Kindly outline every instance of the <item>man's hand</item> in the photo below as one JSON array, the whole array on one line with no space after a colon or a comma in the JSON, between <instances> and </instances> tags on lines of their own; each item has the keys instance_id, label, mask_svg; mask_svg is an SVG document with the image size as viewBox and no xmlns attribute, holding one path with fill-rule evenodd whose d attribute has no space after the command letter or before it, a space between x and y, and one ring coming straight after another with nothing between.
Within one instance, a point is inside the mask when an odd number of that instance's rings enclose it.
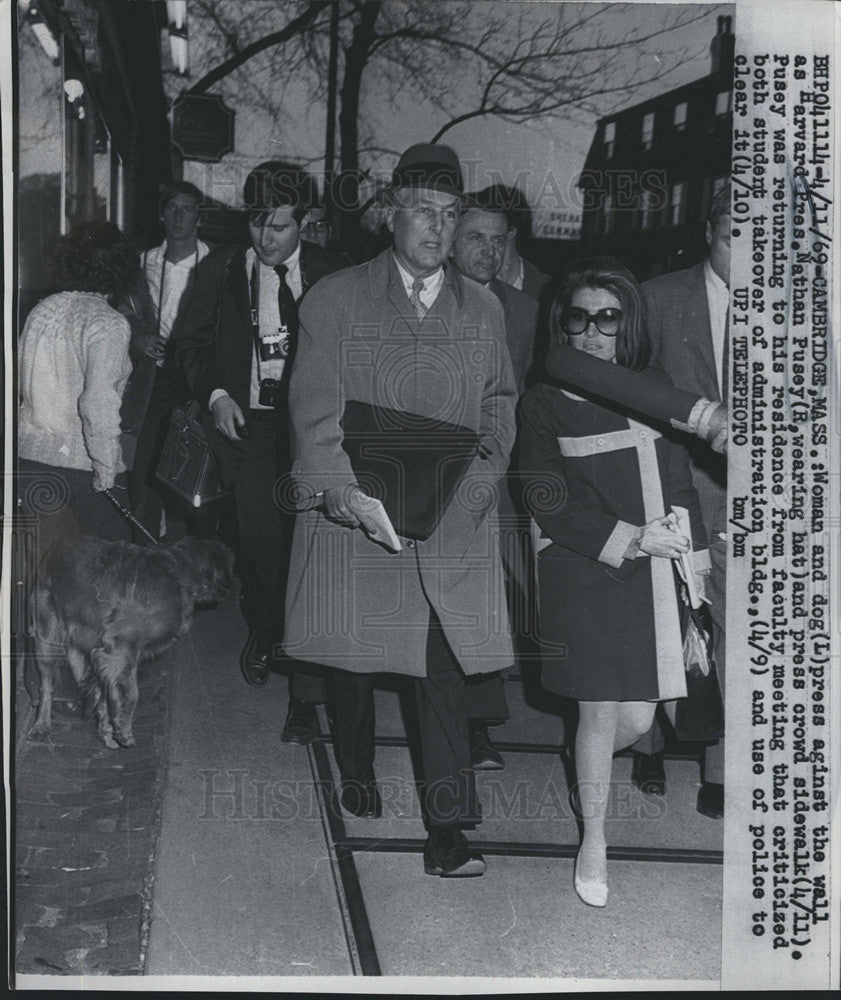
<instances>
[{"instance_id":1,"label":"man's hand","mask_svg":"<svg viewBox=\"0 0 841 1000\"><path fill-rule=\"evenodd\" d=\"M376 525L369 517L366 510L370 498L358 487L353 485L334 488L324 492L323 499L324 513L327 518L343 526L351 528L361 527L368 532L376 530Z\"/></svg>"},{"instance_id":2,"label":"man's hand","mask_svg":"<svg viewBox=\"0 0 841 1000\"><path fill-rule=\"evenodd\" d=\"M156 334L138 334L135 341L138 354L152 359L156 361L164 359L165 349L165 340Z\"/></svg>"},{"instance_id":3,"label":"man's hand","mask_svg":"<svg viewBox=\"0 0 841 1000\"><path fill-rule=\"evenodd\" d=\"M238 433L245 425L245 421L242 411L235 401L229 395L221 395L211 405L210 409L215 428L234 442L242 440Z\"/></svg>"},{"instance_id":4,"label":"man's hand","mask_svg":"<svg viewBox=\"0 0 841 1000\"><path fill-rule=\"evenodd\" d=\"M709 424L708 440L712 449L717 452L726 455L728 435L728 414L726 406L721 404L713 413L710 419Z\"/></svg>"}]
</instances>

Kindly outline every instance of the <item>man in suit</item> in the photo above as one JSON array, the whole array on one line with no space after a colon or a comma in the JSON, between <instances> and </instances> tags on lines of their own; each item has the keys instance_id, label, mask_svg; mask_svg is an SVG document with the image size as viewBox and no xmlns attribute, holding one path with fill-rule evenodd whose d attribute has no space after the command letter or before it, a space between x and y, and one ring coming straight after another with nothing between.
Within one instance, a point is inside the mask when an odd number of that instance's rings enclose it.
<instances>
[{"instance_id":1,"label":"man in suit","mask_svg":"<svg viewBox=\"0 0 841 1000\"><path fill-rule=\"evenodd\" d=\"M507 286L522 292L538 303L538 316L532 355L537 362L527 373L527 387L537 381L549 346L549 320L552 296L552 279L541 271L524 256L532 234L532 213L526 198L520 188L500 184L489 187L477 195L485 202L501 205L504 209L508 225L505 248L497 278Z\"/></svg>"},{"instance_id":2,"label":"man in suit","mask_svg":"<svg viewBox=\"0 0 841 1000\"><path fill-rule=\"evenodd\" d=\"M149 316L144 329L133 329L132 353L139 357L138 364L154 364L153 382L144 420L139 434L130 480L130 489L133 512L145 529L155 538L160 537L161 515L166 507L168 517L184 517L184 503L176 503L162 492L154 477L173 409L187 401L189 394L184 375L175 362L175 350L184 319L191 307L198 266L211 249L197 237L199 210L204 195L192 183L181 181L170 185L162 192L159 203L160 216L164 226L165 238L162 244L145 252L141 257L142 285L133 294L139 301L135 316ZM146 536L133 528L133 540L139 544L146 544Z\"/></svg>"},{"instance_id":3,"label":"man in suit","mask_svg":"<svg viewBox=\"0 0 841 1000\"><path fill-rule=\"evenodd\" d=\"M470 755L466 677L492 674L511 665L513 656L496 534L495 487L507 468L515 434L516 387L506 344L503 311L494 295L445 266L455 233L464 185L457 156L447 147L419 143L401 155L387 197L386 223L395 243L370 262L329 277L306 298L301 311L301 332L290 391L294 459L293 476L305 510L296 521L287 597L286 648L290 655L335 667L349 676L383 672L414 677L424 781L422 803L429 834L424 851L424 872L452 878L484 874L484 859L472 851L461 829L480 820ZM421 435L427 447L439 441L445 423L478 435L478 448L452 498L439 495L437 472L410 460L400 463L413 496L423 490L440 517L434 529L413 532L400 518L400 494L385 498L404 533L400 550L390 551L373 538L377 526L347 449L348 421L360 413L388 427L396 410L411 422L411 434L391 438L397 456ZM324 552L331 554L329 574L324 572Z\"/></svg>"},{"instance_id":4,"label":"man in suit","mask_svg":"<svg viewBox=\"0 0 841 1000\"><path fill-rule=\"evenodd\" d=\"M289 470L288 387L298 328L298 302L321 277L348 265L344 257L314 244L299 241L299 226L306 212L311 180L299 167L272 160L255 168L245 181L244 196L252 245L219 247L200 265L192 308L179 339L179 357L194 395L205 409L209 441L235 497L238 525L238 564L243 593L242 607L250 632L240 662L243 676L253 687L266 684L275 650L283 637L282 609L293 523L276 492L278 482ZM288 742L307 743L319 733L314 703L326 700L323 679L291 662L289 710L281 738Z\"/></svg>"},{"instance_id":5,"label":"man in suit","mask_svg":"<svg viewBox=\"0 0 841 1000\"><path fill-rule=\"evenodd\" d=\"M503 281L509 284L540 302L551 279L522 255L532 235L532 213L526 197L518 187L499 184L480 192L481 199L489 199L503 206L508 224L506 243L498 276Z\"/></svg>"},{"instance_id":6,"label":"man in suit","mask_svg":"<svg viewBox=\"0 0 841 1000\"><path fill-rule=\"evenodd\" d=\"M453 246L452 259L461 273L490 289L501 302L505 314L507 341L519 392L524 390L527 376L534 362L534 342L538 319L538 304L535 298L499 278L508 238L508 223L504 208L495 196L492 188L466 196Z\"/></svg>"},{"instance_id":7,"label":"man in suit","mask_svg":"<svg viewBox=\"0 0 841 1000\"><path fill-rule=\"evenodd\" d=\"M730 258L730 185L729 181L713 197L705 233L709 251L707 259L689 269L656 277L643 285L649 312L649 329L653 350L653 362L666 370L676 386L710 400L727 402L727 373L729 364L728 321ZM723 694L725 667L726 458L695 439L688 440L694 483L699 495L705 527L709 538L712 570L707 582L714 628L714 656ZM724 740L706 748L702 782L697 801L697 811L713 819L723 815L724 783ZM662 766L662 734L657 724L635 747L634 780L643 789L663 794L666 778Z\"/></svg>"},{"instance_id":8,"label":"man in suit","mask_svg":"<svg viewBox=\"0 0 841 1000\"><path fill-rule=\"evenodd\" d=\"M534 345L538 316L538 302L527 294L498 279L507 240L508 224L504 209L491 188L482 192L466 196L453 245L452 260L461 274L491 290L501 302L504 312L507 342L519 394L524 391L527 374L533 365ZM504 760L488 734L488 722L506 720L509 715L501 676L477 685L471 681L470 729L471 753L474 769L500 769ZM523 524L518 524L517 502L509 490L517 485L510 480L507 489L500 491L500 518L507 522L502 528L501 545L503 560L513 593L520 593L511 600L514 607L523 607L529 591L524 547L528 534L528 517ZM511 618L516 629L525 623L515 620L521 616L514 613Z\"/></svg>"}]
</instances>

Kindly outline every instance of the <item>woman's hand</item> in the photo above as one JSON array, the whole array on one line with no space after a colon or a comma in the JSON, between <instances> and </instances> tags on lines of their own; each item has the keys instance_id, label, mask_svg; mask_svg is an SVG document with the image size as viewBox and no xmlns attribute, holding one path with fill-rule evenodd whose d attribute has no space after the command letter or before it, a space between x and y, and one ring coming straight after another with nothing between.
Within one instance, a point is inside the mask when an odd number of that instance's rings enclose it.
<instances>
[{"instance_id":1,"label":"woman's hand","mask_svg":"<svg viewBox=\"0 0 841 1000\"><path fill-rule=\"evenodd\" d=\"M115 474L113 470L106 471L101 469L95 469L93 472L91 485L94 492L101 492L113 489L115 481Z\"/></svg>"},{"instance_id":2,"label":"woman's hand","mask_svg":"<svg viewBox=\"0 0 841 1000\"><path fill-rule=\"evenodd\" d=\"M677 520L675 514L669 514L655 520L644 526L638 544L639 550L651 556L674 559L689 551L690 547L689 540L675 531Z\"/></svg>"}]
</instances>

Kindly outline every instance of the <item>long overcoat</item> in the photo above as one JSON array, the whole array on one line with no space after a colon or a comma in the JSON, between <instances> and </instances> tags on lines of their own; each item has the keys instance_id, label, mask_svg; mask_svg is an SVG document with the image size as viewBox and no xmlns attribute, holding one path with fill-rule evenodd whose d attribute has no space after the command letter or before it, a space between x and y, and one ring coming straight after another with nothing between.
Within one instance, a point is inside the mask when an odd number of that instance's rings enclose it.
<instances>
[{"instance_id":1,"label":"long overcoat","mask_svg":"<svg viewBox=\"0 0 841 1000\"><path fill-rule=\"evenodd\" d=\"M288 656L358 672L385 672L424 677L430 608L438 615L449 643L463 671L468 675L501 670L513 663L495 506L500 480L507 467L515 435L516 388L507 346L502 306L491 292L461 278L455 268L448 267L440 293L422 320L418 319L400 278L391 249L366 264L325 277L305 298L300 313L300 332L289 397L293 455L293 476L297 502L356 481L342 442L341 419L346 402L354 400L467 427L479 433L481 446L434 533L425 541L405 540L402 552L391 553L362 532L330 522L318 508L297 516L287 585L285 647Z\"/></svg>"},{"instance_id":2,"label":"long overcoat","mask_svg":"<svg viewBox=\"0 0 841 1000\"><path fill-rule=\"evenodd\" d=\"M544 686L555 693L587 701L666 700L686 696L677 592L672 562L662 558L623 558L637 529L679 505L688 509L697 570L710 569L706 535L685 449L651 425L637 422L619 409L609 410L548 383L537 383L522 397L519 447L528 505L541 530L538 560L541 644Z\"/></svg>"}]
</instances>

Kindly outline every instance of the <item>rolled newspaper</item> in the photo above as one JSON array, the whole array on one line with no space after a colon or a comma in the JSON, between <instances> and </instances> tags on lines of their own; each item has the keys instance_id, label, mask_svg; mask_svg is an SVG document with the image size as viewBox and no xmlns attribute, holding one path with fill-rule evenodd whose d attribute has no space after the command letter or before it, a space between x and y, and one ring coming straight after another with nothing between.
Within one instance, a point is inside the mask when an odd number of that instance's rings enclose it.
<instances>
[{"instance_id":1,"label":"rolled newspaper","mask_svg":"<svg viewBox=\"0 0 841 1000\"><path fill-rule=\"evenodd\" d=\"M703 398L643 372L635 372L621 366L595 358L586 352L557 343L548 352L545 367L550 376L604 400L622 405L638 413L672 425L678 429L691 433L711 443L715 450L724 452L726 443L727 410L723 404Z\"/></svg>"}]
</instances>

